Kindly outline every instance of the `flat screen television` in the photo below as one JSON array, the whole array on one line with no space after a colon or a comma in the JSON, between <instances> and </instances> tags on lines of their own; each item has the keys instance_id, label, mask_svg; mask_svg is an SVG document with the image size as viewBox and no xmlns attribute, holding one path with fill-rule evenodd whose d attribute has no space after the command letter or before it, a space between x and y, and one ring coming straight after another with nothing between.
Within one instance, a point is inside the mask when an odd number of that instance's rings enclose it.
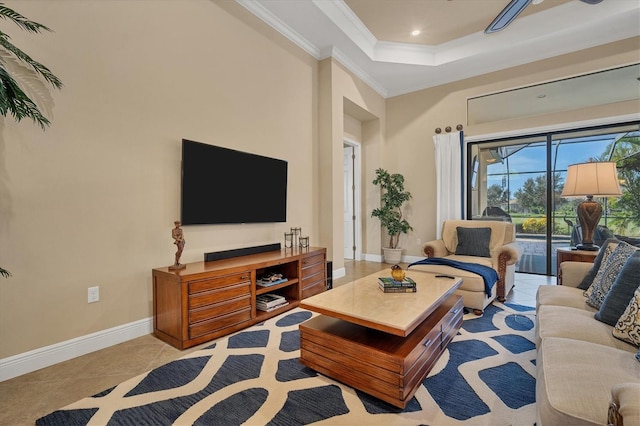
<instances>
[{"instance_id":1,"label":"flat screen television","mask_svg":"<svg viewBox=\"0 0 640 426\"><path fill-rule=\"evenodd\" d=\"M288 165L286 161L231 149L183 139L182 144L181 216L182 225L253 223L265 223L286 222L287 198L287 173Z\"/></svg>"}]
</instances>

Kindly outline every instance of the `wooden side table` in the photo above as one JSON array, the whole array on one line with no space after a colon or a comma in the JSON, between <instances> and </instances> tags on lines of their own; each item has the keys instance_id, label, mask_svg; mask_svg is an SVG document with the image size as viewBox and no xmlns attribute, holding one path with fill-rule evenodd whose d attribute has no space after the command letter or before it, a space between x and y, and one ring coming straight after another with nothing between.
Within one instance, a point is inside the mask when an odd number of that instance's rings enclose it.
<instances>
[{"instance_id":1,"label":"wooden side table","mask_svg":"<svg viewBox=\"0 0 640 426\"><path fill-rule=\"evenodd\" d=\"M589 251L572 249L571 247L562 247L557 249L557 284L562 286L562 281L561 270L560 266L562 262L571 261L593 263L595 258L598 254L598 251Z\"/></svg>"}]
</instances>

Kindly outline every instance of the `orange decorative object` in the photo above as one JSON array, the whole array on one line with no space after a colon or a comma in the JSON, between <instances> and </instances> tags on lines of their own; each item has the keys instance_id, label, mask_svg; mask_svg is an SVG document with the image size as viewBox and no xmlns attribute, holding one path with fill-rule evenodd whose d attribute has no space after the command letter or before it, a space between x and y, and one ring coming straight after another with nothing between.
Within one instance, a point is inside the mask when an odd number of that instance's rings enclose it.
<instances>
[{"instance_id":1,"label":"orange decorative object","mask_svg":"<svg viewBox=\"0 0 640 426\"><path fill-rule=\"evenodd\" d=\"M400 265L396 264L391 267L391 274L392 278L396 281L403 281L405 277L405 272L401 267Z\"/></svg>"}]
</instances>

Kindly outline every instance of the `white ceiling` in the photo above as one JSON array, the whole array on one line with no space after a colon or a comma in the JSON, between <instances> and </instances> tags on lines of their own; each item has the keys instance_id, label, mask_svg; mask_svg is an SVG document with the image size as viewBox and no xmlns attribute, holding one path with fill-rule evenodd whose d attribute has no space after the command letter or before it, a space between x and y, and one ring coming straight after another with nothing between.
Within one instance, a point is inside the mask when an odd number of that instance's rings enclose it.
<instances>
[{"instance_id":1,"label":"white ceiling","mask_svg":"<svg viewBox=\"0 0 640 426\"><path fill-rule=\"evenodd\" d=\"M484 30L501 10L508 4L510 0L235 0L254 14L319 60L332 56L384 97L390 97L616 41L640 35L640 0L604 0L594 6L578 0L545 0L540 4L531 4L504 30L491 34L484 34ZM422 31L419 36L413 37L409 34L414 28Z\"/></svg>"}]
</instances>

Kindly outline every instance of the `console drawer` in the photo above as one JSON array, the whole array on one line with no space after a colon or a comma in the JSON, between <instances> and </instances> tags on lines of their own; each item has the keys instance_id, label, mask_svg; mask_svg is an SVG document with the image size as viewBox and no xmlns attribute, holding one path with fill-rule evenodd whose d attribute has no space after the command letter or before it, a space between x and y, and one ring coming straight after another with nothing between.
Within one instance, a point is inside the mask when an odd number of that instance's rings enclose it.
<instances>
[{"instance_id":1,"label":"console drawer","mask_svg":"<svg viewBox=\"0 0 640 426\"><path fill-rule=\"evenodd\" d=\"M220 316L204 321L189 325L189 338L193 339L200 336L227 328L244 322L248 322L251 318L251 309L250 308Z\"/></svg>"},{"instance_id":2,"label":"console drawer","mask_svg":"<svg viewBox=\"0 0 640 426\"><path fill-rule=\"evenodd\" d=\"M241 297L235 298L218 303L208 305L198 309L189 310L189 324L193 324L197 322L209 319L223 315L227 313L245 309L251 309L251 301L250 294L247 294Z\"/></svg>"},{"instance_id":3,"label":"console drawer","mask_svg":"<svg viewBox=\"0 0 640 426\"><path fill-rule=\"evenodd\" d=\"M325 257L324 253L321 253L302 259L302 276L311 275L317 272L319 270L316 268L325 268Z\"/></svg>"},{"instance_id":4,"label":"console drawer","mask_svg":"<svg viewBox=\"0 0 640 426\"><path fill-rule=\"evenodd\" d=\"M242 282L240 284L213 289L208 291L189 295L189 309L192 309L227 300L243 296L249 297L251 292L251 287L250 282Z\"/></svg>"},{"instance_id":5,"label":"console drawer","mask_svg":"<svg viewBox=\"0 0 640 426\"><path fill-rule=\"evenodd\" d=\"M251 274L248 270L244 272L212 278L195 281L190 281L188 284L188 291L190 295L201 292L208 291L245 282L250 286L251 280Z\"/></svg>"},{"instance_id":6,"label":"console drawer","mask_svg":"<svg viewBox=\"0 0 640 426\"><path fill-rule=\"evenodd\" d=\"M302 270L302 276L303 280L308 277L315 275L319 273L324 273L326 266L325 262L320 262L322 263L317 263L309 266L303 269Z\"/></svg>"},{"instance_id":7,"label":"console drawer","mask_svg":"<svg viewBox=\"0 0 640 426\"><path fill-rule=\"evenodd\" d=\"M304 299L306 298L322 292L326 290L326 283L324 274L317 274L310 278L304 280L302 284L302 298Z\"/></svg>"}]
</instances>

